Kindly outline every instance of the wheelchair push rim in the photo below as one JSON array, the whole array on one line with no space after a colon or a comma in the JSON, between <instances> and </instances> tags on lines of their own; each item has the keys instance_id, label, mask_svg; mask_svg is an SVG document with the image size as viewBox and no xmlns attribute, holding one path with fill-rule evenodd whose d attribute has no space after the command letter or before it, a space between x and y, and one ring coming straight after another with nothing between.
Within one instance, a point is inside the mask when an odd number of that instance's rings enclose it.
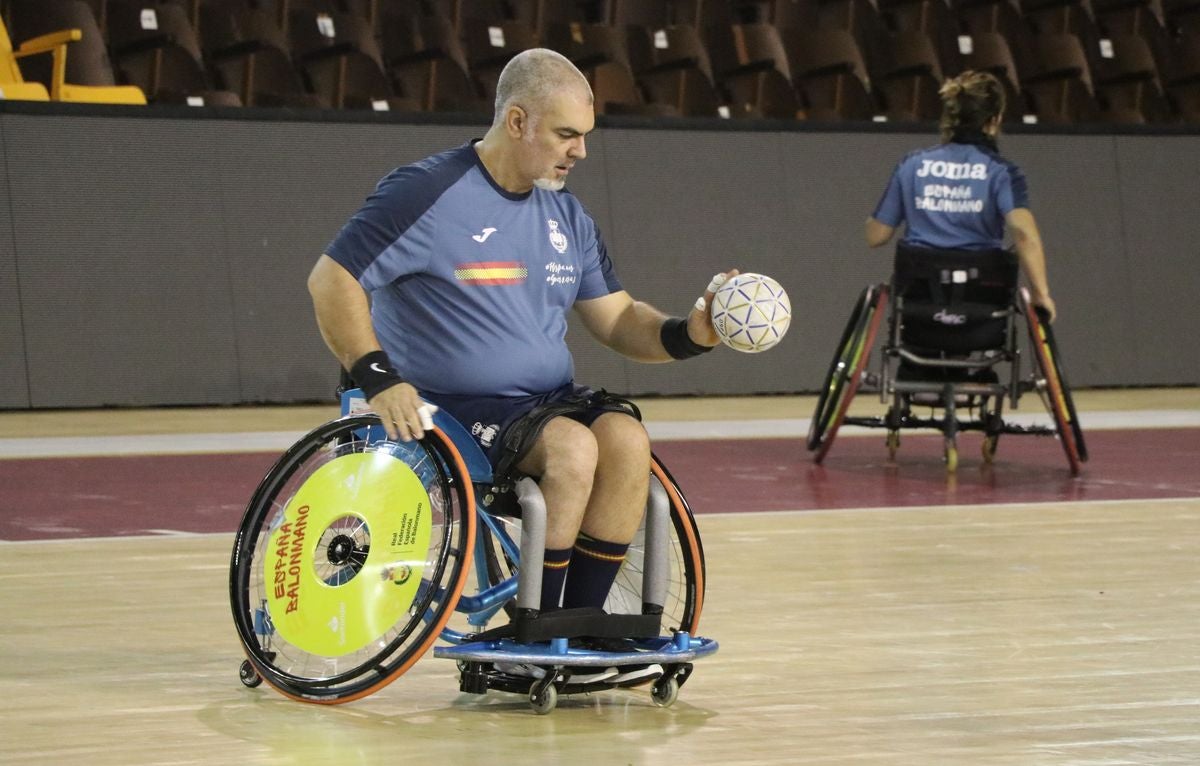
<instances>
[{"instance_id":1,"label":"wheelchair push rim","mask_svg":"<svg viewBox=\"0 0 1200 766\"><path fill-rule=\"evenodd\" d=\"M314 429L281 456L257 488L238 529L230 565L230 597L235 625L253 671L282 694L301 701L329 704L345 702L371 694L399 677L433 644L451 614L467 577L475 530L474 497L461 456L444 434L434 428L419 442L392 442L383 433L377 415L366 414L341 418Z\"/></svg>"},{"instance_id":2,"label":"wheelchair push rim","mask_svg":"<svg viewBox=\"0 0 1200 766\"><path fill-rule=\"evenodd\" d=\"M882 316L882 308L888 298L888 286L881 284L867 286L861 293L842 334L836 352L819 393L818 402L810 425L807 443L808 449L815 452L814 461L818 464L822 462L833 442L862 380L864 370L871 353Z\"/></svg>"},{"instance_id":3,"label":"wheelchair push rim","mask_svg":"<svg viewBox=\"0 0 1200 766\"><path fill-rule=\"evenodd\" d=\"M1035 385L1055 423L1057 435L1065 453L1072 475L1079 474L1082 463L1087 461L1087 451L1074 402L1061 365L1061 359L1047 313L1032 303L1028 291L1023 288L1021 292L1031 344L1040 376Z\"/></svg>"}]
</instances>

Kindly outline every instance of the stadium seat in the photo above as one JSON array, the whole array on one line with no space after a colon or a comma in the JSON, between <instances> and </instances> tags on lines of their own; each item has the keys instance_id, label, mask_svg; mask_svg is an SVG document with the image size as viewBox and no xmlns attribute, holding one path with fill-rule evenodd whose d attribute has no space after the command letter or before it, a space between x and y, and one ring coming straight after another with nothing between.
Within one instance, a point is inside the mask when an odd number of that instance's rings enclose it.
<instances>
[{"instance_id":1,"label":"stadium seat","mask_svg":"<svg viewBox=\"0 0 1200 766\"><path fill-rule=\"evenodd\" d=\"M969 35L969 42L965 44L969 51L963 55L963 69L989 72L998 78L1004 86L1006 95L1006 108L1003 121L1020 121L1028 110L1025 105L1020 83L1020 71L1007 41L999 32L979 32Z\"/></svg>"},{"instance_id":2,"label":"stadium seat","mask_svg":"<svg viewBox=\"0 0 1200 766\"><path fill-rule=\"evenodd\" d=\"M425 111L466 111L491 113L492 107L488 99L482 97L471 77L463 44L450 17L443 14L413 14L407 11L385 7L382 20L382 48L386 67L404 95L417 100Z\"/></svg>"},{"instance_id":3,"label":"stadium seat","mask_svg":"<svg viewBox=\"0 0 1200 766\"><path fill-rule=\"evenodd\" d=\"M235 106L243 104L235 92L214 88L207 73L198 37L188 17L188 11L183 5L172 3L110 2L108 9L108 37L116 67L123 80L141 88L153 102Z\"/></svg>"},{"instance_id":4,"label":"stadium seat","mask_svg":"<svg viewBox=\"0 0 1200 766\"><path fill-rule=\"evenodd\" d=\"M201 8L201 28L207 59L220 85L226 89L238 91L244 106L329 108L330 104L316 94L308 92L291 58L290 46L274 10L245 8L245 0L235 0L220 4L210 1Z\"/></svg>"},{"instance_id":5,"label":"stadium seat","mask_svg":"<svg viewBox=\"0 0 1200 766\"><path fill-rule=\"evenodd\" d=\"M862 54L854 38L848 31L839 29L820 29L816 30L786 29L782 32L788 52L794 84L803 97L808 119L831 121L858 120L871 120L878 111L872 91L869 74Z\"/></svg>"},{"instance_id":6,"label":"stadium seat","mask_svg":"<svg viewBox=\"0 0 1200 766\"><path fill-rule=\"evenodd\" d=\"M0 65L4 77L12 81L5 86L6 98L39 99L43 91L54 101L145 105L146 95L137 87L116 85L99 30L89 6L81 1L42 6L39 12L26 5L12 7L13 19L20 19L21 43L14 53L7 30L0 21L0 54L8 63ZM30 64L40 63L43 77L37 77L38 68L29 66L24 77L16 60L49 53L50 62L30 59ZM22 16L22 11L31 12L28 16ZM61 26L53 26L60 21L65 23ZM40 85L41 89L27 86Z\"/></svg>"},{"instance_id":7,"label":"stadium seat","mask_svg":"<svg viewBox=\"0 0 1200 766\"><path fill-rule=\"evenodd\" d=\"M463 42L466 60L466 67L485 101L494 101L497 81L501 71L511 58L521 51L538 46L540 42L534 27L523 20L495 21L467 18L463 23Z\"/></svg>"},{"instance_id":8,"label":"stadium seat","mask_svg":"<svg viewBox=\"0 0 1200 766\"><path fill-rule=\"evenodd\" d=\"M1164 15L1169 29L1174 36L1190 33L1200 33L1200 0L1163 0Z\"/></svg>"},{"instance_id":9,"label":"stadium seat","mask_svg":"<svg viewBox=\"0 0 1200 766\"><path fill-rule=\"evenodd\" d=\"M1021 82L1031 113L1041 122L1056 123L1094 122L1098 115L1092 76L1088 60L1079 38L1069 33L1044 33L1032 35L1030 39L1032 55Z\"/></svg>"},{"instance_id":10,"label":"stadium seat","mask_svg":"<svg viewBox=\"0 0 1200 766\"><path fill-rule=\"evenodd\" d=\"M953 13L944 0L877 0L884 27L894 32L919 32L928 36L934 45L942 71L948 74L962 71L962 53L958 39L958 29Z\"/></svg>"},{"instance_id":11,"label":"stadium seat","mask_svg":"<svg viewBox=\"0 0 1200 766\"><path fill-rule=\"evenodd\" d=\"M954 6L954 13L960 37L970 38L976 35L988 33L997 34L1003 38L1015 61L1021 63L1027 59L1026 52L1023 47L1025 39L1025 24L1019 7L1014 0L957 0ZM965 41L961 44L968 49L972 43Z\"/></svg>"},{"instance_id":12,"label":"stadium seat","mask_svg":"<svg viewBox=\"0 0 1200 766\"><path fill-rule=\"evenodd\" d=\"M647 103L633 74L626 37L626 28L597 23L569 22L563 23L557 22L546 25L543 44L569 58L585 75L592 86L597 114L677 115L678 111L673 103Z\"/></svg>"},{"instance_id":13,"label":"stadium seat","mask_svg":"<svg viewBox=\"0 0 1200 766\"><path fill-rule=\"evenodd\" d=\"M422 105L418 98L406 99L396 93L384 69L382 58L373 30L366 18L357 15L306 10L293 10L290 15L289 39L293 52L310 89L337 110L344 108L411 111L419 111Z\"/></svg>"},{"instance_id":14,"label":"stadium seat","mask_svg":"<svg viewBox=\"0 0 1200 766\"><path fill-rule=\"evenodd\" d=\"M816 0L777 0L772 4L770 22L782 31L790 29L801 29L810 30L816 27L818 23L818 6Z\"/></svg>"},{"instance_id":15,"label":"stadium seat","mask_svg":"<svg viewBox=\"0 0 1200 766\"><path fill-rule=\"evenodd\" d=\"M18 57L30 54L24 52L14 53L6 28L0 18L0 99L12 100L49 101L49 94L45 86L36 82L25 82L18 64ZM39 39L34 39L29 47L39 52L43 44Z\"/></svg>"},{"instance_id":16,"label":"stadium seat","mask_svg":"<svg viewBox=\"0 0 1200 766\"><path fill-rule=\"evenodd\" d=\"M694 26L681 24L662 27L628 26L630 56L636 78L641 85L648 101L655 103L672 104L681 116L713 117L720 114L723 101L714 81L711 60L698 30Z\"/></svg>"},{"instance_id":17,"label":"stadium seat","mask_svg":"<svg viewBox=\"0 0 1200 766\"><path fill-rule=\"evenodd\" d=\"M1102 42L1104 48L1095 73L1095 86L1102 105L1101 118L1108 122L1129 123L1149 123L1169 121L1170 115L1155 59L1146 40L1135 34L1120 34L1107 36Z\"/></svg>"},{"instance_id":18,"label":"stadium seat","mask_svg":"<svg viewBox=\"0 0 1200 766\"><path fill-rule=\"evenodd\" d=\"M1165 87L1176 112L1183 121L1190 124L1200 124L1200 33L1185 33L1174 43L1171 64L1166 77Z\"/></svg>"},{"instance_id":19,"label":"stadium seat","mask_svg":"<svg viewBox=\"0 0 1200 766\"><path fill-rule=\"evenodd\" d=\"M793 85L787 52L778 29L770 24L738 24L714 27L709 32L708 47L717 84L727 93L732 117L794 119L804 117L802 101Z\"/></svg>"},{"instance_id":20,"label":"stadium seat","mask_svg":"<svg viewBox=\"0 0 1200 766\"><path fill-rule=\"evenodd\" d=\"M873 87L888 119L896 121L936 121L941 113L941 100L938 94L943 78L943 72L932 40L925 33L914 31L898 31L883 39L881 63L872 76Z\"/></svg>"}]
</instances>

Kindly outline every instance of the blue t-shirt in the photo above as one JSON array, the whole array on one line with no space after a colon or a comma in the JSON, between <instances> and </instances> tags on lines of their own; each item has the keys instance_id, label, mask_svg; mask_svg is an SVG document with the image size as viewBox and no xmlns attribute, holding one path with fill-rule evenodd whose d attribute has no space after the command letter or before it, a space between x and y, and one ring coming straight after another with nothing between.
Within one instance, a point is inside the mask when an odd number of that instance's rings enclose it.
<instances>
[{"instance_id":1,"label":"blue t-shirt","mask_svg":"<svg viewBox=\"0 0 1200 766\"><path fill-rule=\"evenodd\" d=\"M872 217L892 228L906 222L906 230L901 241L912 246L940 249L984 250L1002 248L1004 244L1005 218L1012 209L1029 207L1025 177L1018 167L987 147L968 143L947 143L909 153L898 163Z\"/></svg>"},{"instance_id":2,"label":"blue t-shirt","mask_svg":"<svg viewBox=\"0 0 1200 766\"><path fill-rule=\"evenodd\" d=\"M325 253L347 269L371 295L373 325L379 341L402 376L420 390L444 394L506 396L524 396L553 390L573 379L573 361L565 340L568 311L577 300L596 298L621 290L596 224L573 194L536 189L519 195L499 188L479 159L472 142L390 172L330 244Z\"/></svg>"}]
</instances>

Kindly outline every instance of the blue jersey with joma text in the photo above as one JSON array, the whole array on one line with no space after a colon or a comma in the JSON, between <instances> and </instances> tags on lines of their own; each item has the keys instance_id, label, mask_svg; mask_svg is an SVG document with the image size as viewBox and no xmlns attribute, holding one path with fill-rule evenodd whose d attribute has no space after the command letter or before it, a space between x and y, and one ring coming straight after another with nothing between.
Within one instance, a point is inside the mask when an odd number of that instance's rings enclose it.
<instances>
[{"instance_id":1,"label":"blue jersey with joma text","mask_svg":"<svg viewBox=\"0 0 1200 766\"><path fill-rule=\"evenodd\" d=\"M988 147L970 143L947 143L909 153L898 164L873 215L877 221L892 227L907 223L902 241L913 246L940 249L985 250L1003 248L1006 215L1014 209L1029 207L1025 178L1019 168Z\"/></svg>"},{"instance_id":2,"label":"blue jersey with joma text","mask_svg":"<svg viewBox=\"0 0 1200 766\"><path fill-rule=\"evenodd\" d=\"M420 390L446 394L521 396L551 391L573 379L573 361L565 341L567 312L576 301L600 297L620 290L599 229L573 194L536 189L517 195L499 187L482 164L472 142L389 173L325 251L352 274L371 295L373 324L380 343L401 375Z\"/></svg>"}]
</instances>

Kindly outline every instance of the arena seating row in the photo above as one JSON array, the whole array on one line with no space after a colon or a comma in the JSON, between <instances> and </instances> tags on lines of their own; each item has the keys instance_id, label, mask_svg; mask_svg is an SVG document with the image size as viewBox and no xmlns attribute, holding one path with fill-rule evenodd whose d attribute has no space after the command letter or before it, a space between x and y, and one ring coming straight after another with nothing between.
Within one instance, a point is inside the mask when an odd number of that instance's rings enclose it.
<instances>
[{"instance_id":1,"label":"arena seating row","mask_svg":"<svg viewBox=\"0 0 1200 766\"><path fill-rule=\"evenodd\" d=\"M42 97L35 84L41 83L51 99L138 102L129 86L140 90L150 103L491 113L498 73L513 53L535 45L555 48L574 60L592 81L599 113L697 117L912 121L937 119L939 82L968 67L997 73L1009 91L1008 121L1059 123L1200 123L1200 0L496 0L0 0L0 7L19 59L0 65L0 90L6 98ZM46 49L46 34L65 34L75 39ZM53 57L66 56L56 84Z\"/></svg>"}]
</instances>

